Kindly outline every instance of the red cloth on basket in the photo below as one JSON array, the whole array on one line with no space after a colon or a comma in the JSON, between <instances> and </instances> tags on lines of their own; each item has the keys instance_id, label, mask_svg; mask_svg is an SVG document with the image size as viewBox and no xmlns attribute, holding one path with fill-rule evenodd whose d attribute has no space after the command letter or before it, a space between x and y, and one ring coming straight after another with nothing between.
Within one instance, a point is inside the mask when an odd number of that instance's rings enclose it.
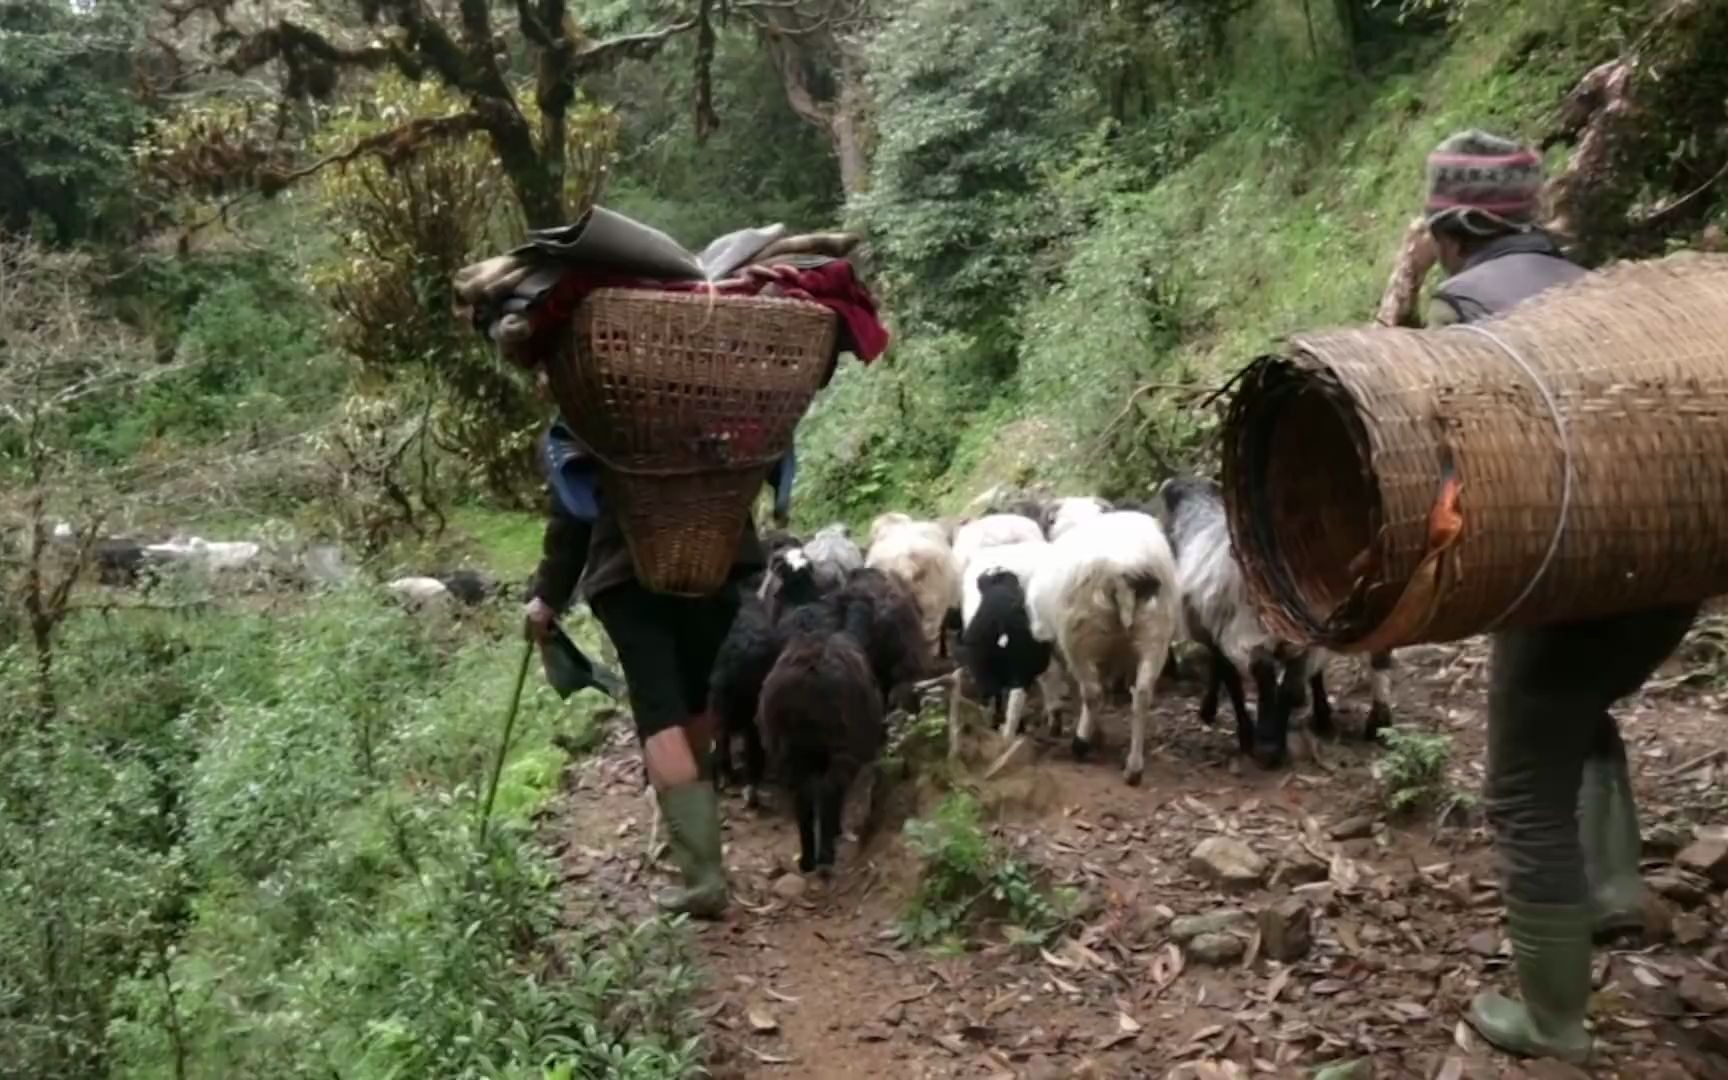
<instances>
[{"instance_id":1,"label":"red cloth on basket","mask_svg":"<svg viewBox=\"0 0 1728 1080\"><path fill-rule=\"evenodd\" d=\"M834 311L841 321L840 350L852 352L866 365L885 352L890 336L878 317L874 297L856 277L847 260L836 260L805 270L788 264L746 267L743 276L711 284L700 281L659 281L606 271L569 270L530 314L533 336L565 323L588 293L601 288L657 289L672 292L697 292L712 288L718 295L757 295L772 283L782 296L818 303Z\"/></svg>"}]
</instances>

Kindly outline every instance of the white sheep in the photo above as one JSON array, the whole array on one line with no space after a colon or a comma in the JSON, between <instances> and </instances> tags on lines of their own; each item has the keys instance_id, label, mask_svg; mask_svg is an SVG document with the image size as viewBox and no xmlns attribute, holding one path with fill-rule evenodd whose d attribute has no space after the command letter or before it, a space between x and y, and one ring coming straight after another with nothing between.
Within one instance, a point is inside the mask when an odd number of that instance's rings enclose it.
<instances>
[{"instance_id":1,"label":"white sheep","mask_svg":"<svg viewBox=\"0 0 1728 1080\"><path fill-rule=\"evenodd\" d=\"M872 523L869 535L869 547L874 548L879 541L891 532L896 532L910 529L934 541L948 546L951 542L949 531L940 523L933 521L920 521L900 512L888 512L877 517Z\"/></svg>"},{"instance_id":2,"label":"white sheep","mask_svg":"<svg viewBox=\"0 0 1728 1080\"><path fill-rule=\"evenodd\" d=\"M259 544L251 542L211 542L195 536L184 540L176 539L157 544L145 545L143 550L147 558L196 565L208 571L228 571L242 569L256 561L262 550Z\"/></svg>"},{"instance_id":3,"label":"white sheep","mask_svg":"<svg viewBox=\"0 0 1728 1080\"><path fill-rule=\"evenodd\" d=\"M1046 505L1046 519L1049 540L1054 541L1082 522L1110 512L1112 508L1109 503L1094 497L1067 497L1054 500Z\"/></svg>"},{"instance_id":4,"label":"white sheep","mask_svg":"<svg viewBox=\"0 0 1728 1080\"><path fill-rule=\"evenodd\" d=\"M1036 521L1018 514L1001 513L985 515L960 527L953 538L953 554L956 567L963 574L980 551L1004 545L1041 542L1046 540L1042 529Z\"/></svg>"},{"instance_id":5,"label":"white sheep","mask_svg":"<svg viewBox=\"0 0 1728 1080\"><path fill-rule=\"evenodd\" d=\"M1124 773L1127 783L1138 784L1143 776L1145 732L1154 686L1164 666L1182 614L1177 566L1165 533L1153 517L1139 512L1107 512L1074 522L1053 541L1050 556L1034 573L1028 593L1032 632L1039 640L1053 643L1063 665L1079 682L1082 705L1072 745L1077 758L1087 756L1106 687L1119 678L1132 680L1132 735Z\"/></svg>"},{"instance_id":6,"label":"white sheep","mask_svg":"<svg viewBox=\"0 0 1728 1080\"><path fill-rule=\"evenodd\" d=\"M447 585L437 578L424 576L406 576L388 582L385 586L386 590L401 599L412 611L443 611L452 605L452 594Z\"/></svg>"},{"instance_id":7,"label":"white sheep","mask_svg":"<svg viewBox=\"0 0 1728 1080\"><path fill-rule=\"evenodd\" d=\"M879 570L897 579L909 589L917 603L927 643L940 655L944 653L944 626L950 611L959 605L959 575L953 564L952 549L941 526L931 522L916 521L904 515L890 514L877 519L871 530L871 544L865 560L866 566Z\"/></svg>"}]
</instances>

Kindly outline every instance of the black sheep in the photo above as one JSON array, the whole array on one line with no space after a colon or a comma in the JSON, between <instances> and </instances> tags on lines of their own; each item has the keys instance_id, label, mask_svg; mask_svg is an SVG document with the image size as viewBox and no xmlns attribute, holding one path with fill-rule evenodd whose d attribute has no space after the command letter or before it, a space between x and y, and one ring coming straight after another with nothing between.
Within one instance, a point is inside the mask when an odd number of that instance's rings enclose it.
<instances>
[{"instance_id":1,"label":"black sheep","mask_svg":"<svg viewBox=\"0 0 1728 1080\"><path fill-rule=\"evenodd\" d=\"M718 733L714 750L714 776L717 786L728 787L737 777L733 755L733 739L741 737L745 744L745 793L747 805L755 806L764 768L764 755L755 722L759 693L779 654L779 642L763 602L752 594L744 594L736 618L717 653L710 679L710 706L718 720Z\"/></svg>"},{"instance_id":2,"label":"black sheep","mask_svg":"<svg viewBox=\"0 0 1728 1080\"><path fill-rule=\"evenodd\" d=\"M910 710L916 705L911 685L927 675L931 666L928 644L924 637L919 607L911 592L899 581L876 569L864 568L852 571L834 599L848 615L856 604L862 611L863 645L884 702L891 706Z\"/></svg>"},{"instance_id":3,"label":"black sheep","mask_svg":"<svg viewBox=\"0 0 1728 1080\"><path fill-rule=\"evenodd\" d=\"M741 595L739 611L717 654L710 678L710 705L718 720L714 775L717 786L726 787L737 778L732 750L734 738L745 742L745 796L747 805L756 806L766 763L756 721L760 693L788 635L797 630L824 631L838 626L838 614L829 606L818 602L824 599L797 548L778 551L770 558L765 600L748 590Z\"/></svg>"},{"instance_id":4,"label":"black sheep","mask_svg":"<svg viewBox=\"0 0 1728 1080\"><path fill-rule=\"evenodd\" d=\"M833 866L846 794L857 774L879 754L884 740L882 699L861 642L868 633L869 612L864 605L853 605L848 613L847 629L838 632L798 634L787 643L763 687L760 717L763 740L793 794L799 830L801 872Z\"/></svg>"},{"instance_id":5,"label":"black sheep","mask_svg":"<svg viewBox=\"0 0 1728 1080\"><path fill-rule=\"evenodd\" d=\"M1052 644L1039 641L1032 635L1023 585L1017 575L1007 570L994 570L978 575L979 605L961 639L960 656L981 700L991 706L997 722L1002 719L1008 692L1028 690L1045 672L1052 661Z\"/></svg>"}]
</instances>

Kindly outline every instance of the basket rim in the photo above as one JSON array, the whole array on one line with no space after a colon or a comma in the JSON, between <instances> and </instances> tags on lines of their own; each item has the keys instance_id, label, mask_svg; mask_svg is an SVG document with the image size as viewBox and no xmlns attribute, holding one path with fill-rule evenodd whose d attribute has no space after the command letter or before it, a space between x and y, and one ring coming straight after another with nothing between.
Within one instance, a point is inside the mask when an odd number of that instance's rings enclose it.
<instances>
[{"instance_id":1,"label":"basket rim","mask_svg":"<svg viewBox=\"0 0 1728 1080\"><path fill-rule=\"evenodd\" d=\"M838 319L837 313L827 306L815 301L792 297L763 296L758 294L730 294L711 289L680 291L646 288L620 287L606 287L592 290L584 297L575 311L579 314L599 300L621 300L665 303L670 305L683 306L723 304L738 307L756 307L785 309L801 308L812 314L820 314L831 319Z\"/></svg>"}]
</instances>

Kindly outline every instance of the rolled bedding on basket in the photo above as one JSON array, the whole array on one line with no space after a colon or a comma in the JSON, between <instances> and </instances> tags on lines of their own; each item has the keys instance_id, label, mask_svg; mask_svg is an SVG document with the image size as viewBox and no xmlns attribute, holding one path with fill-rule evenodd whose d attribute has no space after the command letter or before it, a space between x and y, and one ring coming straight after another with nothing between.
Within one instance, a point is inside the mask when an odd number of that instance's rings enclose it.
<instances>
[{"instance_id":1,"label":"rolled bedding on basket","mask_svg":"<svg viewBox=\"0 0 1728 1080\"><path fill-rule=\"evenodd\" d=\"M1269 624L1284 636L1350 653L1453 640L1492 630L1602 617L1728 593L1728 257L1687 254L1621 265L1529 300L1498 320L1437 330L1359 329L1296 335L1243 371L1223 431L1223 477L1232 541Z\"/></svg>"}]
</instances>

